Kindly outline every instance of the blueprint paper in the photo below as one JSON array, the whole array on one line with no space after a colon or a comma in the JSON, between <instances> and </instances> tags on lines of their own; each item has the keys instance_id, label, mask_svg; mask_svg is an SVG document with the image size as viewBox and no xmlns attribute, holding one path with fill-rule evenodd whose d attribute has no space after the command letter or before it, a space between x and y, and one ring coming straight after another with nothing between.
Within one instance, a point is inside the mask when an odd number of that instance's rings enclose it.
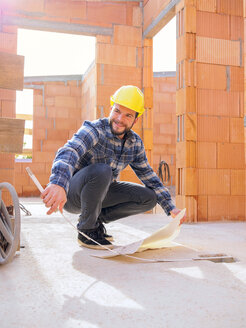
<instances>
[{"instance_id":1,"label":"blueprint paper","mask_svg":"<svg viewBox=\"0 0 246 328\"><path fill-rule=\"evenodd\" d=\"M171 222L148 237L142 240L123 246L117 246L109 252L109 250L105 251L101 251L97 254L93 254L92 256L103 258L107 258L114 257L120 255L128 255L143 251L149 249L158 249L166 247L170 247L171 243L178 235L180 231L180 220L185 216L186 209L183 209Z\"/></svg>"}]
</instances>

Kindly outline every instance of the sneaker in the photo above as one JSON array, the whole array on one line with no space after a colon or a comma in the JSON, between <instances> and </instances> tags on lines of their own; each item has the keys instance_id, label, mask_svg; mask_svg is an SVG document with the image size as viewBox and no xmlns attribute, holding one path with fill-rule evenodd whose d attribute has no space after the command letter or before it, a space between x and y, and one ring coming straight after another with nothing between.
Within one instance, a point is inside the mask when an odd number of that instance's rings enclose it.
<instances>
[{"instance_id":1,"label":"sneaker","mask_svg":"<svg viewBox=\"0 0 246 328\"><path fill-rule=\"evenodd\" d=\"M108 241L112 241L114 240L112 235L107 234L107 231L103 223L99 220L98 219L99 224L99 228L101 231L105 239L110 240Z\"/></svg>"},{"instance_id":2,"label":"sneaker","mask_svg":"<svg viewBox=\"0 0 246 328\"><path fill-rule=\"evenodd\" d=\"M104 250L106 249L102 246L105 246L110 249L114 247L113 246L111 242L105 238L102 231L100 225L99 227L95 229L81 231L85 234L92 239L87 239L86 237L79 233L78 236L78 241L80 245L89 248L96 249L100 249ZM99 243L100 245L96 244Z\"/></svg>"}]
</instances>

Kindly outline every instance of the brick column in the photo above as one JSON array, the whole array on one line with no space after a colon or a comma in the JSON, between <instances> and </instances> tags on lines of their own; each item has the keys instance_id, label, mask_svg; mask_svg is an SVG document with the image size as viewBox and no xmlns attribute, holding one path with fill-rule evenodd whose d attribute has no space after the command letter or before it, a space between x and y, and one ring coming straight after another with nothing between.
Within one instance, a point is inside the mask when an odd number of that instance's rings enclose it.
<instances>
[{"instance_id":1,"label":"brick column","mask_svg":"<svg viewBox=\"0 0 246 328\"><path fill-rule=\"evenodd\" d=\"M177 58L177 123L178 127L177 144L177 206L188 208L188 220L193 221L230 220L245 220L245 166L243 120L243 76L244 72L243 63L243 2L239 0L233 1L220 0L200 1L184 0L179 4L177 13L178 29L177 47L178 51Z\"/></svg>"},{"instance_id":2,"label":"brick column","mask_svg":"<svg viewBox=\"0 0 246 328\"><path fill-rule=\"evenodd\" d=\"M187 207L187 217L189 221L197 221L197 178L196 155L197 133L197 120L196 97L196 58L195 54L196 38L196 9L193 1L182 1L177 7L177 83L176 104L177 126L176 164L176 205L181 208Z\"/></svg>"},{"instance_id":3,"label":"brick column","mask_svg":"<svg viewBox=\"0 0 246 328\"><path fill-rule=\"evenodd\" d=\"M15 54L17 53L17 27L10 27L2 24L2 10L0 6L0 52ZM15 118L16 108L15 110L16 100L16 90L0 89L0 116L2 117ZM8 153L0 153L0 182L8 182L14 186L14 171L15 155ZM3 189L2 196L6 206L11 205L11 199L9 193Z\"/></svg>"}]
</instances>

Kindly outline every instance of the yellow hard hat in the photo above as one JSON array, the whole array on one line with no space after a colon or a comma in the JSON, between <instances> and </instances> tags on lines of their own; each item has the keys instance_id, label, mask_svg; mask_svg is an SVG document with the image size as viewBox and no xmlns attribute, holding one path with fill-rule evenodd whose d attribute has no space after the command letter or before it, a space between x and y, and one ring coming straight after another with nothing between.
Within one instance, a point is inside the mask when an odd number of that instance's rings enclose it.
<instances>
[{"instance_id":1,"label":"yellow hard hat","mask_svg":"<svg viewBox=\"0 0 246 328\"><path fill-rule=\"evenodd\" d=\"M138 87L130 85L126 85L118 89L110 99L111 107L115 103L121 105L139 113L138 117L139 116L142 115L145 109L144 108L144 96L142 92Z\"/></svg>"}]
</instances>

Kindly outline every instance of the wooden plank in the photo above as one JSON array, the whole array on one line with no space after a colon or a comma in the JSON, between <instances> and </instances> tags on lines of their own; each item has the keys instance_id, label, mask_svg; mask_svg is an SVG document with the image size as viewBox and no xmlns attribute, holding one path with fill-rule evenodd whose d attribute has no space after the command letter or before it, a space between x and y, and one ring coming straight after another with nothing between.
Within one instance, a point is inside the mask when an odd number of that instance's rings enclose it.
<instances>
[{"instance_id":1,"label":"wooden plank","mask_svg":"<svg viewBox=\"0 0 246 328\"><path fill-rule=\"evenodd\" d=\"M0 152L17 153L22 153L23 146L23 142L24 130L25 120L8 118L0 118Z\"/></svg>"},{"instance_id":2,"label":"wooden plank","mask_svg":"<svg viewBox=\"0 0 246 328\"><path fill-rule=\"evenodd\" d=\"M24 78L24 56L20 56L18 55L1 52L0 53L0 88L7 89L19 90L23 90Z\"/></svg>"},{"instance_id":3,"label":"wooden plank","mask_svg":"<svg viewBox=\"0 0 246 328\"><path fill-rule=\"evenodd\" d=\"M18 119L31 120L32 122L33 118L33 115L31 114L18 114L17 112L16 117Z\"/></svg>"}]
</instances>

